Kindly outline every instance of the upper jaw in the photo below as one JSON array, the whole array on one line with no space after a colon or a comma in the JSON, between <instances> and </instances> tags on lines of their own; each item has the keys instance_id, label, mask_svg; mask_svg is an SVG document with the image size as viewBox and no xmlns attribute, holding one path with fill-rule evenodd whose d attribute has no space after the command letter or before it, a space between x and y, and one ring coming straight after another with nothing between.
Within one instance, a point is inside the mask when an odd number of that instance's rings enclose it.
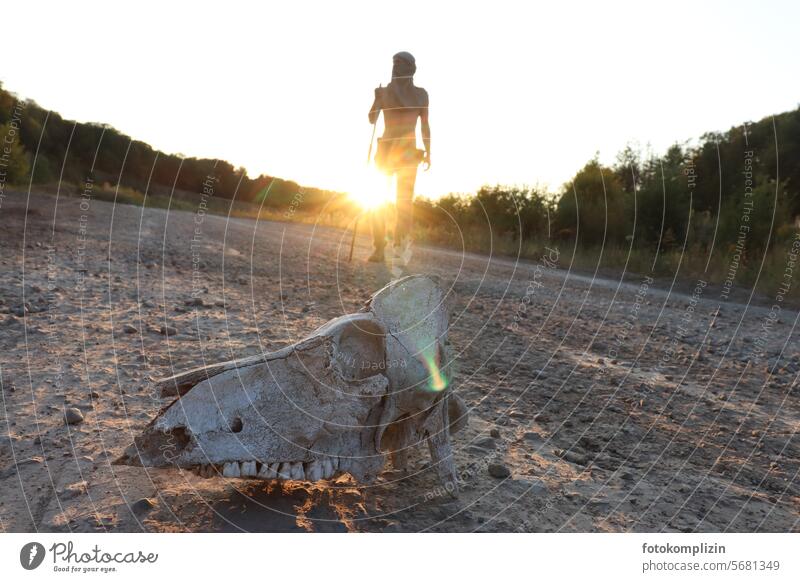
<instances>
[{"instance_id":1,"label":"upper jaw","mask_svg":"<svg viewBox=\"0 0 800 582\"><path fill-rule=\"evenodd\" d=\"M189 468L199 476L205 478L218 477L269 480L317 482L334 478L348 470L351 460L333 456L307 462L297 461L272 462L246 461L233 461L220 464L202 464Z\"/></svg>"}]
</instances>

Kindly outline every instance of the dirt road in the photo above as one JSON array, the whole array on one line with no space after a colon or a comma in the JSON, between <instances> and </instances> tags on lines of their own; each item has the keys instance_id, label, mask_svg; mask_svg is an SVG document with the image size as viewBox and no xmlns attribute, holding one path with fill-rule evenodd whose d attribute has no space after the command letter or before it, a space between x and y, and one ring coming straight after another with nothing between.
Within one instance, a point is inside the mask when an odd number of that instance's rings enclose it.
<instances>
[{"instance_id":1,"label":"dirt road","mask_svg":"<svg viewBox=\"0 0 800 582\"><path fill-rule=\"evenodd\" d=\"M458 353L458 390L472 409L469 428L455 436L456 460L462 482L462 495L455 501L439 489L425 450L412 456L410 475L386 472L375 486L361 487L345 479L322 486L200 478L187 472L114 466L110 464L163 404L152 392L151 379L207 363L273 350L295 341L333 317L357 310L367 298L401 271L366 263L368 237L360 237L353 264L346 263L349 235L333 229L114 205L95 200L9 193L0 208L3 231L0 265L0 361L2 368L0 423L0 531L799 531L800 470L797 313L772 297L759 298L759 306L724 299L722 291L700 281L680 281L680 287L634 275L624 282L570 272L570 248L548 250L539 261L520 262L418 247L404 271L438 275L454 298L451 339ZM84 421L65 425L64 408L79 408Z\"/></svg>"}]
</instances>

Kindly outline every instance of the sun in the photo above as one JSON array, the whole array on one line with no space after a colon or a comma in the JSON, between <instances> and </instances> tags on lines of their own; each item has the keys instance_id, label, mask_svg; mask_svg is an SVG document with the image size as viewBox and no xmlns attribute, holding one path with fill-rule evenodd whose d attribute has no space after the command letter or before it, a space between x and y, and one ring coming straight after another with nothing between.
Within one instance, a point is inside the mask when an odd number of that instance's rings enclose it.
<instances>
[{"instance_id":1,"label":"sun","mask_svg":"<svg viewBox=\"0 0 800 582\"><path fill-rule=\"evenodd\" d=\"M391 201L391 178L379 172L374 166L371 165L364 168L358 175L354 177L353 185L348 192L350 198L365 210L372 210L382 206Z\"/></svg>"}]
</instances>

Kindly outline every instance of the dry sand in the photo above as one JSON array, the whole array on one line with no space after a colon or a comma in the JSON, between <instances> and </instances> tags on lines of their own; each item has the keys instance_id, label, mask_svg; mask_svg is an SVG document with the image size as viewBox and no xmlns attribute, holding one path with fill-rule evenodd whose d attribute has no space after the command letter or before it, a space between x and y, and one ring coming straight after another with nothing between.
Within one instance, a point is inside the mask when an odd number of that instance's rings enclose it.
<instances>
[{"instance_id":1,"label":"dry sand","mask_svg":"<svg viewBox=\"0 0 800 582\"><path fill-rule=\"evenodd\" d=\"M563 247L556 261L518 262L417 247L407 271L439 275L455 297L451 337L458 354L458 390L473 410L469 428L455 436L456 462L462 478L462 495L454 501L439 489L425 450L414 453L409 476L386 472L374 486L360 486L345 479L319 486L200 478L188 472L114 466L110 464L163 404L152 392L151 380L199 365L273 350L293 342L335 316L357 310L366 298L392 278L391 269L366 263L369 239L360 237L353 265L345 262L349 235L333 229L156 210L91 201L42 195L8 194L0 209L3 231L0 264L0 358L2 373L0 428L0 531L799 531L800 504L797 373L800 369L795 310L784 307L766 328L774 298L761 298L760 306L727 300L709 286L693 299L694 282L681 282L681 294L668 281L642 287L643 276L625 282L570 273L570 249ZM65 425L64 407L82 410L83 423ZM175 327L175 335L161 334L162 326ZM203 306L188 304L195 293Z\"/></svg>"}]
</instances>

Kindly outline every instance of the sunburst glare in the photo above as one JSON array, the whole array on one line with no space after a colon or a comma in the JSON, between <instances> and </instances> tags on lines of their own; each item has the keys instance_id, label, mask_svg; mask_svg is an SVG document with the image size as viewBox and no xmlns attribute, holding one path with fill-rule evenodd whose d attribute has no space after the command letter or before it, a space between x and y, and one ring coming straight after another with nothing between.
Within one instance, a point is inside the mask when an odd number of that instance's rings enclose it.
<instances>
[{"instance_id":1,"label":"sunburst glare","mask_svg":"<svg viewBox=\"0 0 800 582\"><path fill-rule=\"evenodd\" d=\"M383 206L391 201L391 178L381 173L374 166L370 165L362 170L355 178L353 185L348 193L349 197L365 210L372 210Z\"/></svg>"}]
</instances>

